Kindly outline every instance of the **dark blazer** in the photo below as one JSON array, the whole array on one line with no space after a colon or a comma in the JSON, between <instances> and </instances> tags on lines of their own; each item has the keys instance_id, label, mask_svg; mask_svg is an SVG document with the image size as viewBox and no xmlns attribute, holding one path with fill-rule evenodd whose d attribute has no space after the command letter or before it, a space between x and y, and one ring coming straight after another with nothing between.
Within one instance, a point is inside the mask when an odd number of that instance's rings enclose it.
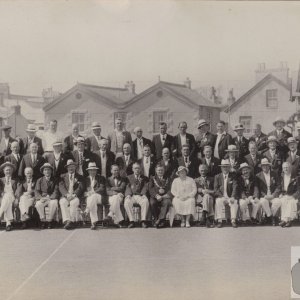
<instances>
[{"instance_id":1,"label":"dark blazer","mask_svg":"<svg viewBox=\"0 0 300 300\"><path fill-rule=\"evenodd\" d=\"M187 175L190 177L195 178L199 176L199 170L200 160L196 158L192 158L190 157L188 168L189 171ZM186 166L185 163L184 159L182 156L178 158L178 166Z\"/></svg>"},{"instance_id":2,"label":"dark blazer","mask_svg":"<svg viewBox=\"0 0 300 300\"><path fill-rule=\"evenodd\" d=\"M160 160L162 156L162 152L163 148L168 148L170 152L171 156L172 154L173 138L174 137L166 133L166 138L164 144L162 144L160 136L160 134L156 135L154 135L152 140L154 156L155 156L156 160Z\"/></svg>"},{"instance_id":3,"label":"dark blazer","mask_svg":"<svg viewBox=\"0 0 300 300\"><path fill-rule=\"evenodd\" d=\"M261 157L258 153L256 156L256 161L254 162L250 154L249 154L244 157L244 161L251 167L252 171L252 175L256 176L255 175L262 171L261 167L260 166L261 161Z\"/></svg>"},{"instance_id":4,"label":"dark blazer","mask_svg":"<svg viewBox=\"0 0 300 300\"><path fill-rule=\"evenodd\" d=\"M91 136L86 139L86 148L88 151L95 152L99 150L100 150L97 139L96 138L94 135ZM102 139L106 139L102 136L100 136L100 140Z\"/></svg>"},{"instance_id":5,"label":"dark blazer","mask_svg":"<svg viewBox=\"0 0 300 300\"><path fill-rule=\"evenodd\" d=\"M107 195L106 194L106 182L105 177L101 176L98 174L96 174L95 180L95 184L93 188L94 188L95 193L101 194L103 196ZM86 176L88 177L85 177L85 185L86 191L90 192L92 188L91 185L91 181L90 176Z\"/></svg>"},{"instance_id":6,"label":"dark blazer","mask_svg":"<svg viewBox=\"0 0 300 300\"><path fill-rule=\"evenodd\" d=\"M249 138L249 141L254 141L256 143L257 147L257 149L260 154L267 150L267 148L268 148L266 143L268 136L266 134L262 133L261 133L256 142L256 136L254 135Z\"/></svg>"},{"instance_id":7,"label":"dark blazer","mask_svg":"<svg viewBox=\"0 0 300 300\"><path fill-rule=\"evenodd\" d=\"M237 178L238 188L238 199L242 199L247 198L251 196L254 198L259 198L259 191L257 182L255 177L250 176L248 185L246 185L246 182L243 176L239 176L238 180Z\"/></svg>"},{"instance_id":8,"label":"dark blazer","mask_svg":"<svg viewBox=\"0 0 300 300\"><path fill-rule=\"evenodd\" d=\"M277 150L276 150L274 158L272 158L272 157L269 150L268 150L263 153L263 157L268 159L268 160L271 164L271 170L275 172L278 177L281 175L282 169L282 164L284 160L283 155Z\"/></svg>"},{"instance_id":9,"label":"dark blazer","mask_svg":"<svg viewBox=\"0 0 300 300\"><path fill-rule=\"evenodd\" d=\"M24 155L29 153L30 150L29 149L30 145L28 137L24 137L26 138L22 138L19 143L20 145L20 153ZM42 144L42 139L36 136L33 138L33 142L37 144L38 146L38 154L43 155L44 151Z\"/></svg>"},{"instance_id":10,"label":"dark blazer","mask_svg":"<svg viewBox=\"0 0 300 300\"><path fill-rule=\"evenodd\" d=\"M203 156L203 151L204 147L208 145L212 147L213 150L215 145L216 139L216 135L215 135L210 132L208 132L204 135L199 134L195 136L196 147L196 151L197 153L201 153L201 156Z\"/></svg>"},{"instance_id":11,"label":"dark blazer","mask_svg":"<svg viewBox=\"0 0 300 300\"><path fill-rule=\"evenodd\" d=\"M149 180L146 176L142 175L141 174L138 181L137 181L134 174L128 176L128 182L125 193L125 198L126 196L139 195L144 195L146 196L148 192L148 184Z\"/></svg>"},{"instance_id":12,"label":"dark blazer","mask_svg":"<svg viewBox=\"0 0 300 300\"><path fill-rule=\"evenodd\" d=\"M0 180L0 192L2 196L4 192L5 182L6 181L5 177L1 177ZM18 183L19 181L15 179L11 179L12 188L15 195L18 193L16 193L17 191Z\"/></svg>"},{"instance_id":13,"label":"dark blazer","mask_svg":"<svg viewBox=\"0 0 300 300\"><path fill-rule=\"evenodd\" d=\"M47 181L45 175L37 180L35 188L35 198L38 200L42 198L43 197L47 197L45 196L49 195L50 200L57 200L59 199L59 195L58 180L53 177L48 181Z\"/></svg>"},{"instance_id":14,"label":"dark blazer","mask_svg":"<svg viewBox=\"0 0 300 300\"><path fill-rule=\"evenodd\" d=\"M234 143L239 151L239 157L242 158L248 154L249 154L249 150L248 148L249 144L249 140L243 136L241 141L238 141L238 137L237 136L233 138Z\"/></svg>"},{"instance_id":15,"label":"dark blazer","mask_svg":"<svg viewBox=\"0 0 300 300\"><path fill-rule=\"evenodd\" d=\"M287 156L285 160L285 161L290 163L291 165L291 172L293 177L295 177L300 176L300 156L296 154L296 158L293 160L291 156L290 151L289 151Z\"/></svg>"},{"instance_id":16,"label":"dark blazer","mask_svg":"<svg viewBox=\"0 0 300 300\"><path fill-rule=\"evenodd\" d=\"M214 183L214 191L215 197L219 197L220 198L224 197L224 182L223 173L219 173L219 174L215 176ZM228 197L232 198L237 199L238 195L238 188L236 179L234 179L232 175L229 172L227 183L227 193Z\"/></svg>"},{"instance_id":17,"label":"dark blazer","mask_svg":"<svg viewBox=\"0 0 300 300\"><path fill-rule=\"evenodd\" d=\"M68 136L64 139L63 148L63 152L72 152L74 149L74 139L72 135L72 134ZM80 137L82 137L82 135L77 136Z\"/></svg>"},{"instance_id":18,"label":"dark blazer","mask_svg":"<svg viewBox=\"0 0 300 300\"><path fill-rule=\"evenodd\" d=\"M4 137L3 136L0 142L0 145L3 151L4 152L0 153L2 160L1 159L1 164L3 163L4 159L4 157L12 153L11 147L11 143L15 141L17 141L17 140L11 137L9 137L8 144L7 148L4 141ZM20 146L20 141L19 144Z\"/></svg>"},{"instance_id":19,"label":"dark blazer","mask_svg":"<svg viewBox=\"0 0 300 300\"><path fill-rule=\"evenodd\" d=\"M291 175L290 183L289 184L287 190L285 190L284 183L284 176L283 173L280 177L281 194L286 195L288 195L294 197L294 198L299 200L300 196L300 181L299 177L298 177Z\"/></svg>"},{"instance_id":20,"label":"dark blazer","mask_svg":"<svg viewBox=\"0 0 300 300\"><path fill-rule=\"evenodd\" d=\"M232 136L226 132L226 133L222 135L221 139L218 145L218 151L220 159L223 159L226 153L225 149L226 150L227 150L229 145L235 144L234 143ZM212 150L214 155L214 147ZM217 138L216 136L216 140L217 142Z\"/></svg>"},{"instance_id":21,"label":"dark blazer","mask_svg":"<svg viewBox=\"0 0 300 300\"><path fill-rule=\"evenodd\" d=\"M289 150L289 149L287 145L287 139L290 137L292 137L291 133L290 133L284 129L283 130L281 136L279 137L277 133L277 130L275 130L269 133L268 136L275 136L277 138L278 144L278 149L284 156Z\"/></svg>"},{"instance_id":22,"label":"dark blazer","mask_svg":"<svg viewBox=\"0 0 300 300\"><path fill-rule=\"evenodd\" d=\"M114 153L110 151L106 151L106 158L107 156L106 163L106 178L110 176L111 176L111 167L115 162L115 155ZM99 168L98 173L101 174L102 164L101 162L100 151L99 151L92 153L92 158L93 160L96 164L98 168Z\"/></svg>"},{"instance_id":23,"label":"dark blazer","mask_svg":"<svg viewBox=\"0 0 300 300\"><path fill-rule=\"evenodd\" d=\"M31 153L24 155L21 161L18 174L20 178L25 178L24 171L26 167L31 167L33 170L33 178L36 180L41 177L44 175L40 172L40 169L45 162L45 158L42 156L38 154L37 155L36 160L34 165L31 158Z\"/></svg>"},{"instance_id":24,"label":"dark blazer","mask_svg":"<svg viewBox=\"0 0 300 300\"><path fill-rule=\"evenodd\" d=\"M132 148L133 154L134 159L138 159L138 152L137 139L135 139L132 144L133 146L133 150ZM146 138L142 137L143 142L143 146L148 145L150 146L151 151L152 155L154 151L153 150L153 146L151 140L150 140Z\"/></svg>"},{"instance_id":25,"label":"dark blazer","mask_svg":"<svg viewBox=\"0 0 300 300\"><path fill-rule=\"evenodd\" d=\"M84 184L84 180L82 176L78 174L75 174L74 179L75 177L73 189L73 193L80 199L83 194L85 188ZM59 181L59 191L62 197L66 197L66 196L68 193L70 183L69 180L69 173L64 173L66 174L62 174Z\"/></svg>"},{"instance_id":26,"label":"dark blazer","mask_svg":"<svg viewBox=\"0 0 300 300\"><path fill-rule=\"evenodd\" d=\"M272 195L274 198L278 197L281 191L280 182L278 177L275 172L271 171L270 172L270 191ZM260 194L260 197L265 197L267 194L268 189L267 188L267 184L262 170L261 172L256 175L256 179L258 186Z\"/></svg>"},{"instance_id":27,"label":"dark blazer","mask_svg":"<svg viewBox=\"0 0 300 300\"><path fill-rule=\"evenodd\" d=\"M155 159L153 157L149 157L150 159L150 163L149 174L148 178L149 178L154 175L155 175ZM137 161L141 166L141 173L145 176L146 176L145 173L144 166L144 162L143 158Z\"/></svg>"},{"instance_id":28,"label":"dark blazer","mask_svg":"<svg viewBox=\"0 0 300 300\"><path fill-rule=\"evenodd\" d=\"M182 155L181 148L182 147L181 142L180 134L177 134L173 139L173 144L172 151L175 157L179 157ZM196 148L196 144L194 136L192 134L186 133L186 141L190 148L190 156L194 156L195 154Z\"/></svg>"},{"instance_id":29,"label":"dark blazer","mask_svg":"<svg viewBox=\"0 0 300 300\"><path fill-rule=\"evenodd\" d=\"M122 193L124 196L126 188L127 184L127 178L120 176L117 179L117 185L115 185L115 182L113 176L107 178L106 187L106 192L108 196L112 196L116 194L114 193Z\"/></svg>"},{"instance_id":30,"label":"dark blazer","mask_svg":"<svg viewBox=\"0 0 300 300\"><path fill-rule=\"evenodd\" d=\"M68 154L66 154L62 152L60 155L60 156L57 168L56 169L55 161L55 157L53 153L49 153L46 158L46 161L51 164L51 165L53 168L53 176L56 178L60 178L61 174L63 174L67 172L67 169L65 168L68 159L73 158Z\"/></svg>"},{"instance_id":31,"label":"dark blazer","mask_svg":"<svg viewBox=\"0 0 300 300\"><path fill-rule=\"evenodd\" d=\"M12 163L15 167L15 171L13 173L12 177L16 178L18 175L19 168L22 160L23 156L22 154L19 154L19 160L16 160L16 159L12 153L8 155L4 158L4 162L8 162Z\"/></svg>"},{"instance_id":32,"label":"dark blazer","mask_svg":"<svg viewBox=\"0 0 300 300\"><path fill-rule=\"evenodd\" d=\"M171 189L171 179L165 176L164 176L162 180L159 179L157 175L150 177L149 185L149 189L150 197L156 199L156 195L159 195L164 197L165 198L172 198Z\"/></svg>"},{"instance_id":33,"label":"dark blazer","mask_svg":"<svg viewBox=\"0 0 300 300\"><path fill-rule=\"evenodd\" d=\"M209 166L207 163L205 157L202 157L200 160L200 164L203 164L208 166L208 171L207 176L209 177L213 177L221 172L221 170L219 166L220 164L220 160L214 157L211 157L211 160Z\"/></svg>"},{"instance_id":34,"label":"dark blazer","mask_svg":"<svg viewBox=\"0 0 300 300\"><path fill-rule=\"evenodd\" d=\"M87 150L84 150L83 153L83 159L82 166L83 176L88 176L88 173L86 169L87 169L88 165L91 161L95 161L93 156L92 153ZM79 167L79 151L77 150L75 150L71 152L71 154L74 160L77 165L77 171Z\"/></svg>"},{"instance_id":35,"label":"dark blazer","mask_svg":"<svg viewBox=\"0 0 300 300\"><path fill-rule=\"evenodd\" d=\"M171 178L173 180L175 178L178 167L178 161L174 158L170 158L167 164L165 162L163 159L159 160L156 164L157 165L159 164L164 165L165 171L164 176L167 178Z\"/></svg>"},{"instance_id":36,"label":"dark blazer","mask_svg":"<svg viewBox=\"0 0 300 300\"><path fill-rule=\"evenodd\" d=\"M18 181L17 186L16 193L16 198L20 199L20 198L23 194L24 193L28 191L28 185L26 177L24 180L20 181ZM31 188L31 196L34 197L35 195L36 180L32 179Z\"/></svg>"},{"instance_id":37,"label":"dark blazer","mask_svg":"<svg viewBox=\"0 0 300 300\"><path fill-rule=\"evenodd\" d=\"M130 156L128 165L126 165L125 159L124 155L119 157L117 157L115 162L119 167L120 171L120 175L123 177L125 177L129 175L133 174L132 166L135 161L132 157L133 156Z\"/></svg>"}]
</instances>

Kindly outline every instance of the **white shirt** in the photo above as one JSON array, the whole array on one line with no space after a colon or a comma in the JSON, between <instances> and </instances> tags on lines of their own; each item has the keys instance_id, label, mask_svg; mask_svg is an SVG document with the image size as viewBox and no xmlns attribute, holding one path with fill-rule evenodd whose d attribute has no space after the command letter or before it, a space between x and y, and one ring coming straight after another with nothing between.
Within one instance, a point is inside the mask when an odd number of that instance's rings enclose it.
<instances>
[{"instance_id":1,"label":"white shirt","mask_svg":"<svg viewBox=\"0 0 300 300\"><path fill-rule=\"evenodd\" d=\"M95 179L95 177L90 176L91 186L91 190L94 191Z\"/></svg>"},{"instance_id":2,"label":"white shirt","mask_svg":"<svg viewBox=\"0 0 300 300\"><path fill-rule=\"evenodd\" d=\"M161 144L164 145L166 138L167 134L161 135L163 134L160 134Z\"/></svg>"},{"instance_id":3,"label":"white shirt","mask_svg":"<svg viewBox=\"0 0 300 300\"><path fill-rule=\"evenodd\" d=\"M272 159L274 158L276 153L276 149L272 150L273 149L269 149Z\"/></svg>"},{"instance_id":4,"label":"white shirt","mask_svg":"<svg viewBox=\"0 0 300 300\"><path fill-rule=\"evenodd\" d=\"M106 170L107 156L105 151L100 150L101 167L101 175L105 177L106 179Z\"/></svg>"},{"instance_id":5,"label":"white shirt","mask_svg":"<svg viewBox=\"0 0 300 300\"><path fill-rule=\"evenodd\" d=\"M37 154L31 154L31 158L33 163L35 163L37 159Z\"/></svg>"},{"instance_id":6,"label":"white shirt","mask_svg":"<svg viewBox=\"0 0 300 300\"><path fill-rule=\"evenodd\" d=\"M283 129L279 130L275 130L277 131L277 135L281 135L283 131Z\"/></svg>"},{"instance_id":7,"label":"white shirt","mask_svg":"<svg viewBox=\"0 0 300 300\"><path fill-rule=\"evenodd\" d=\"M6 180L5 181L4 193L13 193L12 185L11 181L11 177L5 177Z\"/></svg>"},{"instance_id":8,"label":"white shirt","mask_svg":"<svg viewBox=\"0 0 300 300\"><path fill-rule=\"evenodd\" d=\"M284 174L284 191L287 191L291 178L291 173L290 175Z\"/></svg>"},{"instance_id":9,"label":"white shirt","mask_svg":"<svg viewBox=\"0 0 300 300\"><path fill-rule=\"evenodd\" d=\"M205 158L207 166L208 164L209 166L211 162L211 158Z\"/></svg>"},{"instance_id":10,"label":"white shirt","mask_svg":"<svg viewBox=\"0 0 300 300\"><path fill-rule=\"evenodd\" d=\"M186 134L182 135L180 133L181 144L182 146L186 144L187 144L186 138Z\"/></svg>"},{"instance_id":11,"label":"white shirt","mask_svg":"<svg viewBox=\"0 0 300 300\"><path fill-rule=\"evenodd\" d=\"M18 154L12 153L12 154L15 158L18 162L20 159L20 155Z\"/></svg>"},{"instance_id":12,"label":"white shirt","mask_svg":"<svg viewBox=\"0 0 300 300\"><path fill-rule=\"evenodd\" d=\"M217 133L217 137L215 146L214 151L214 156L219 159L220 159L219 154L218 145L222 137L225 133Z\"/></svg>"},{"instance_id":13,"label":"white shirt","mask_svg":"<svg viewBox=\"0 0 300 300\"><path fill-rule=\"evenodd\" d=\"M144 175L147 177L149 177L150 163L150 157L148 157L144 156L143 160L144 170Z\"/></svg>"},{"instance_id":14,"label":"white shirt","mask_svg":"<svg viewBox=\"0 0 300 300\"><path fill-rule=\"evenodd\" d=\"M224 191L223 196L226 198L228 198L227 189L228 175L230 174L223 174L224 184Z\"/></svg>"},{"instance_id":15,"label":"white shirt","mask_svg":"<svg viewBox=\"0 0 300 300\"><path fill-rule=\"evenodd\" d=\"M269 196L271 193L270 188L271 180L270 176L270 172L267 173L263 172L264 177L267 184L268 192Z\"/></svg>"},{"instance_id":16,"label":"white shirt","mask_svg":"<svg viewBox=\"0 0 300 300\"><path fill-rule=\"evenodd\" d=\"M290 151L291 156L292 160L295 160L296 156L297 150L293 151Z\"/></svg>"},{"instance_id":17,"label":"white shirt","mask_svg":"<svg viewBox=\"0 0 300 300\"><path fill-rule=\"evenodd\" d=\"M5 138L4 136L4 139L6 147L7 149L9 142L9 138Z\"/></svg>"},{"instance_id":18,"label":"white shirt","mask_svg":"<svg viewBox=\"0 0 300 300\"><path fill-rule=\"evenodd\" d=\"M143 139L141 138L137 138L137 158L140 159L143 157Z\"/></svg>"},{"instance_id":19,"label":"white shirt","mask_svg":"<svg viewBox=\"0 0 300 300\"><path fill-rule=\"evenodd\" d=\"M61 154L61 152L59 153L55 153L54 151L53 155L54 154L55 161L55 165L56 169L57 169L59 162Z\"/></svg>"},{"instance_id":20,"label":"white shirt","mask_svg":"<svg viewBox=\"0 0 300 300\"><path fill-rule=\"evenodd\" d=\"M27 181L27 191L30 192L32 191L32 179L26 179Z\"/></svg>"},{"instance_id":21,"label":"white shirt","mask_svg":"<svg viewBox=\"0 0 300 300\"><path fill-rule=\"evenodd\" d=\"M185 157L183 156L185 166L188 167L190 163L189 157L187 156Z\"/></svg>"},{"instance_id":22,"label":"white shirt","mask_svg":"<svg viewBox=\"0 0 300 300\"><path fill-rule=\"evenodd\" d=\"M126 166L128 166L130 159L130 155L125 155L124 153L124 157Z\"/></svg>"},{"instance_id":23,"label":"white shirt","mask_svg":"<svg viewBox=\"0 0 300 300\"><path fill-rule=\"evenodd\" d=\"M75 174L69 174L69 192L68 190L69 194L73 194L73 193L74 189L73 191L74 183L74 178Z\"/></svg>"}]
</instances>

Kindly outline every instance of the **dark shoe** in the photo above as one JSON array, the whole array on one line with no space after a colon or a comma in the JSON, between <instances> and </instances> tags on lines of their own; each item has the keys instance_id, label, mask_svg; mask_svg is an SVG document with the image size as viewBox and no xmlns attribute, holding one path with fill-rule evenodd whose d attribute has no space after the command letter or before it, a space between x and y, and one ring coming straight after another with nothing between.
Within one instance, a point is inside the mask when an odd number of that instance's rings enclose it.
<instances>
[{"instance_id":1,"label":"dark shoe","mask_svg":"<svg viewBox=\"0 0 300 300\"><path fill-rule=\"evenodd\" d=\"M286 222L286 223L284 227L287 228L292 226L292 222L290 221Z\"/></svg>"},{"instance_id":2,"label":"dark shoe","mask_svg":"<svg viewBox=\"0 0 300 300\"><path fill-rule=\"evenodd\" d=\"M96 223L92 223L91 228L91 230L96 230Z\"/></svg>"},{"instance_id":3,"label":"dark shoe","mask_svg":"<svg viewBox=\"0 0 300 300\"><path fill-rule=\"evenodd\" d=\"M285 227L286 223L285 221L281 221L278 225L282 227Z\"/></svg>"},{"instance_id":4,"label":"dark shoe","mask_svg":"<svg viewBox=\"0 0 300 300\"><path fill-rule=\"evenodd\" d=\"M272 226L277 226L278 221L277 223L277 217L272 217Z\"/></svg>"},{"instance_id":5,"label":"dark shoe","mask_svg":"<svg viewBox=\"0 0 300 300\"><path fill-rule=\"evenodd\" d=\"M67 221L64 227L64 229L69 230L71 230L73 228L72 223L71 221Z\"/></svg>"},{"instance_id":6,"label":"dark shoe","mask_svg":"<svg viewBox=\"0 0 300 300\"><path fill-rule=\"evenodd\" d=\"M246 226L252 226L253 224L251 220L246 220L245 222Z\"/></svg>"},{"instance_id":7,"label":"dark shoe","mask_svg":"<svg viewBox=\"0 0 300 300\"><path fill-rule=\"evenodd\" d=\"M12 226L11 225L7 225L5 230L7 231L7 232L12 230Z\"/></svg>"},{"instance_id":8,"label":"dark shoe","mask_svg":"<svg viewBox=\"0 0 300 300\"><path fill-rule=\"evenodd\" d=\"M52 229L55 228L55 222L53 221L51 221L47 223L48 226L47 227L48 229Z\"/></svg>"},{"instance_id":9,"label":"dark shoe","mask_svg":"<svg viewBox=\"0 0 300 300\"><path fill-rule=\"evenodd\" d=\"M214 225L212 221L211 223L211 221L207 219L206 222L206 227L209 228L214 228Z\"/></svg>"},{"instance_id":10,"label":"dark shoe","mask_svg":"<svg viewBox=\"0 0 300 300\"><path fill-rule=\"evenodd\" d=\"M141 224L143 228L148 228L148 227L147 223L143 221Z\"/></svg>"},{"instance_id":11,"label":"dark shoe","mask_svg":"<svg viewBox=\"0 0 300 300\"><path fill-rule=\"evenodd\" d=\"M23 230L27 228L27 226L26 222L22 222L21 228L19 228Z\"/></svg>"},{"instance_id":12,"label":"dark shoe","mask_svg":"<svg viewBox=\"0 0 300 300\"><path fill-rule=\"evenodd\" d=\"M134 228L135 227L135 223L134 222L130 222L130 225L129 223L128 228Z\"/></svg>"},{"instance_id":13,"label":"dark shoe","mask_svg":"<svg viewBox=\"0 0 300 300\"><path fill-rule=\"evenodd\" d=\"M47 227L47 226L46 222L41 222L40 227L42 229L46 229Z\"/></svg>"},{"instance_id":14,"label":"dark shoe","mask_svg":"<svg viewBox=\"0 0 300 300\"><path fill-rule=\"evenodd\" d=\"M237 228L237 226L236 221L232 221L231 223L233 228Z\"/></svg>"},{"instance_id":15,"label":"dark shoe","mask_svg":"<svg viewBox=\"0 0 300 300\"><path fill-rule=\"evenodd\" d=\"M222 228L223 224L222 226L222 221L218 221L217 224L217 228Z\"/></svg>"},{"instance_id":16,"label":"dark shoe","mask_svg":"<svg viewBox=\"0 0 300 300\"><path fill-rule=\"evenodd\" d=\"M160 223L159 223L157 228L164 228L165 226L165 221L163 220L161 220Z\"/></svg>"},{"instance_id":17,"label":"dark shoe","mask_svg":"<svg viewBox=\"0 0 300 300\"><path fill-rule=\"evenodd\" d=\"M116 224L116 227L122 229L123 228L127 228L127 226L122 223L118 223L120 224Z\"/></svg>"}]
</instances>

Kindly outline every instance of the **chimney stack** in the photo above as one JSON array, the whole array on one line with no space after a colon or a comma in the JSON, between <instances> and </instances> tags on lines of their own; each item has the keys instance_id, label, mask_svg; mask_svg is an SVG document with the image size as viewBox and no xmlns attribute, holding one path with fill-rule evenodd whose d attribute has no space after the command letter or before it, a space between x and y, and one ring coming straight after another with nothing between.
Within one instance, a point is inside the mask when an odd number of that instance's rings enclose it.
<instances>
[{"instance_id":1,"label":"chimney stack","mask_svg":"<svg viewBox=\"0 0 300 300\"><path fill-rule=\"evenodd\" d=\"M233 89L232 87L229 91L229 96L228 94L227 102L228 106L230 106L234 103L236 99L233 94Z\"/></svg>"},{"instance_id":2,"label":"chimney stack","mask_svg":"<svg viewBox=\"0 0 300 300\"><path fill-rule=\"evenodd\" d=\"M188 76L184 82L184 84L187 88L191 89L191 80L189 78Z\"/></svg>"},{"instance_id":3,"label":"chimney stack","mask_svg":"<svg viewBox=\"0 0 300 300\"><path fill-rule=\"evenodd\" d=\"M135 94L135 85L133 81L127 81L125 85L125 87L130 93Z\"/></svg>"}]
</instances>

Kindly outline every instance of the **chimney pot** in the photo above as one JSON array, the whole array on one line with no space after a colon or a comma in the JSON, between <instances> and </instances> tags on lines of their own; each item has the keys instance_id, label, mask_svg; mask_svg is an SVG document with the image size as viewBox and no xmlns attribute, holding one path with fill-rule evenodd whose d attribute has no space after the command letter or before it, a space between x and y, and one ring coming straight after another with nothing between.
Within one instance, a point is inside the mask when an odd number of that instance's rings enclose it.
<instances>
[{"instance_id":1,"label":"chimney pot","mask_svg":"<svg viewBox=\"0 0 300 300\"><path fill-rule=\"evenodd\" d=\"M127 81L125 85L125 87L130 93L135 94L135 83L132 81Z\"/></svg>"},{"instance_id":2,"label":"chimney pot","mask_svg":"<svg viewBox=\"0 0 300 300\"><path fill-rule=\"evenodd\" d=\"M188 76L184 82L184 84L187 88L191 89L191 80L189 78Z\"/></svg>"}]
</instances>

